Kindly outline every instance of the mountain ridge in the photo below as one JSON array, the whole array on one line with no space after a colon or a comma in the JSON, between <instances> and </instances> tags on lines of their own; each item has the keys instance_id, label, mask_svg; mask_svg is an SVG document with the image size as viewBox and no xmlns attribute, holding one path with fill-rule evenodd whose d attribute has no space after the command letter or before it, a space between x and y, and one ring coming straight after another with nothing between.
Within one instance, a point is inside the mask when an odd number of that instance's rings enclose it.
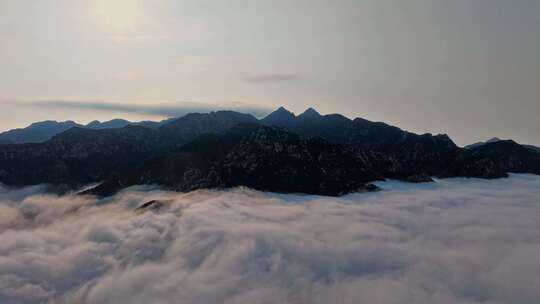
<instances>
[{"instance_id":1,"label":"mountain ridge","mask_svg":"<svg viewBox=\"0 0 540 304\"><path fill-rule=\"evenodd\" d=\"M8 130L0 133L0 144L12 144L35 143L42 143L71 128L76 127L98 130L99 129L103 129L122 128L128 125L139 125L151 128L156 128L168 120L165 120L160 122L148 121L133 122L122 119L114 119L102 122L95 120L85 125L70 120L64 121L47 120L34 123L26 127Z\"/></svg>"},{"instance_id":2,"label":"mountain ridge","mask_svg":"<svg viewBox=\"0 0 540 304\"><path fill-rule=\"evenodd\" d=\"M43 183L56 185L67 190L92 183L102 183L88 194L108 195L132 185L149 183L158 184L173 190L188 191L203 188L221 188L245 186L264 191L289 192L329 195L341 195L349 192L375 190L371 182L387 178L416 182L430 181L432 176L444 178L460 176L486 178L506 177L508 173L527 173L540 174L540 154L513 141L497 141L472 149L459 148L447 134L416 134L382 122L374 122L361 118L349 119L339 114L321 115L313 109L297 116L282 107L259 121L251 115L230 111L219 111L208 113L192 113L176 119L171 119L154 129L141 125L127 125L121 128L90 129L83 126L76 126L56 135L42 143L0 145L0 183L19 186Z\"/></svg>"}]
</instances>

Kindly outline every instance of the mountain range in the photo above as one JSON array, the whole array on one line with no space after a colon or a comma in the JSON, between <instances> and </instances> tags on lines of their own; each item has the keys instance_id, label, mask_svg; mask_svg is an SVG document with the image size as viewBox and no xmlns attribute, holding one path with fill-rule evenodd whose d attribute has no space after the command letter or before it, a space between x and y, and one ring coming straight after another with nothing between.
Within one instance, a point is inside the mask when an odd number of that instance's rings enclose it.
<instances>
[{"instance_id":1,"label":"mountain range","mask_svg":"<svg viewBox=\"0 0 540 304\"><path fill-rule=\"evenodd\" d=\"M98 130L102 129L121 128L130 125L138 125L150 128L156 128L167 121L158 122L148 121L136 122L132 122L122 119L113 119L113 120L102 122L96 120L91 122L86 125L79 124L70 120L61 122L50 120L33 123L27 127L7 131L0 133L0 144L41 143L51 139L54 136L74 127L84 128Z\"/></svg>"},{"instance_id":2,"label":"mountain range","mask_svg":"<svg viewBox=\"0 0 540 304\"><path fill-rule=\"evenodd\" d=\"M70 122L52 124L63 128L48 128L58 132L42 142L0 145L0 183L17 186L48 183L57 191L69 191L95 182L99 185L84 193L106 196L132 185L155 184L177 191L187 191L204 188L223 188L243 186L265 191L336 195L357 191L371 191L376 189L372 182L388 178L414 182L428 182L433 177L459 177L498 178L513 173L527 173L540 174L540 152L510 140L496 140L465 148L458 147L447 135L417 134L380 122L373 122L362 118L350 119L338 114L322 115L312 108L297 116L282 107L260 120L251 115L230 111L221 111L202 114L194 113L158 123L147 122L135 123L119 120L102 123L96 122L83 126Z\"/></svg>"}]
</instances>

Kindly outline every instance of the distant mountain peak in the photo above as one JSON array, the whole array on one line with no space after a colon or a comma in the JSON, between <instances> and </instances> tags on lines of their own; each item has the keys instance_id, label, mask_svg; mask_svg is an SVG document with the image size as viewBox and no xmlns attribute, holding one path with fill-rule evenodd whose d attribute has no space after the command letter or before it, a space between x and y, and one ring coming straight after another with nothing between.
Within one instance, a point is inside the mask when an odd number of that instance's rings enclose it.
<instances>
[{"instance_id":1,"label":"distant mountain peak","mask_svg":"<svg viewBox=\"0 0 540 304\"><path fill-rule=\"evenodd\" d=\"M269 125L288 126L293 123L296 117L294 113L291 112L282 106L278 108L278 109L271 113L261 120L263 123Z\"/></svg>"},{"instance_id":2,"label":"distant mountain peak","mask_svg":"<svg viewBox=\"0 0 540 304\"><path fill-rule=\"evenodd\" d=\"M295 117L295 114L287 109L283 106L281 106L274 111L270 113L267 117L274 116L279 116L283 117L286 116L291 117Z\"/></svg>"},{"instance_id":3,"label":"distant mountain peak","mask_svg":"<svg viewBox=\"0 0 540 304\"><path fill-rule=\"evenodd\" d=\"M101 124L101 121L97 120L92 120L94 121L89 122L86 126L98 125Z\"/></svg>"},{"instance_id":4,"label":"distant mountain peak","mask_svg":"<svg viewBox=\"0 0 540 304\"><path fill-rule=\"evenodd\" d=\"M98 129L117 128L121 128L134 123L131 122L123 119L113 119L108 121L102 122L98 120L95 120L87 124L85 127L91 129Z\"/></svg>"},{"instance_id":5,"label":"distant mountain peak","mask_svg":"<svg viewBox=\"0 0 540 304\"><path fill-rule=\"evenodd\" d=\"M292 112L288 110L283 106L281 106L275 111L274 112L282 113L280 112L291 113L292 115Z\"/></svg>"},{"instance_id":6,"label":"distant mountain peak","mask_svg":"<svg viewBox=\"0 0 540 304\"><path fill-rule=\"evenodd\" d=\"M503 140L497 137L492 137L492 138L488 140L483 142L479 142L468 145L463 148L467 149L472 149L477 148L483 145L496 142L503 141Z\"/></svg>"},{"instance_id":7,"label":"distant mountain peak","mask_svg":"<svg viewBox=\"0 0 540 304\"><path fill-rule=\"evenodd\" d=\"M70 120L64 121L46 120L45 121L41 121L33 123L28 127L40 127L45 126L64 125L76 125L76 123L74 121Z\"/></svg>"},{"instance_id":8,"label":"distant mountain peak","mask_svg":"<svg viewBox=\"0 0 540 304\"><path fill-rule=\"evenodd\" d=\"M53 136L66 130L70 128L79 125L74 122L70 120L61 122L56 121L52 120L42 121L33 123L25 128L15 129L0 133L0 142L16 143L36 143L43 142L49 139Z\"/></svg>"},{"instance_id":9,"label":"distant mountain peak","mask_svg":"<svg viewBox=\"0 0 540 304\"><path fill-rule=\"evenodd\" d=\"M319 117L322 115L314 109L315 108L310 107L300 115L298 116L301 117L310 117L314 118Z\"/></svg>"}]
</instances>

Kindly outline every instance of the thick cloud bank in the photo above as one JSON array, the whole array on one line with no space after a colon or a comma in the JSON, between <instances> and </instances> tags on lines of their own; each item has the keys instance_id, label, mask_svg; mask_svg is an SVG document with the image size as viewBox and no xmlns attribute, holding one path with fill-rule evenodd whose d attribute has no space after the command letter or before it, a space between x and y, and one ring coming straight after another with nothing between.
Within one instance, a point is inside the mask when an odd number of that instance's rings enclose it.
<instances>
[{"instance_id":1,"label":"thick cloud bank","mask_svg":"<svg viewBox=\"0 0 540 304\"><path fill-rule=\"evenodd\" d=\"M538 303L540 296L540 177L516 175L510 178L493 181L456 179L440 181L434 184L410 185L394 182L381 183L381 187L392 190L371 194L355 194L340 198L271 194L242 189L227 191L203 191L181 194L143 188L133 188L107 200L98 201L90 197L43 195L39 186L20 190L0 188L0 303L304 303ZM169 200L159 211L135 212L135 208L152 199Z\"/></svg>"}]
</instances>

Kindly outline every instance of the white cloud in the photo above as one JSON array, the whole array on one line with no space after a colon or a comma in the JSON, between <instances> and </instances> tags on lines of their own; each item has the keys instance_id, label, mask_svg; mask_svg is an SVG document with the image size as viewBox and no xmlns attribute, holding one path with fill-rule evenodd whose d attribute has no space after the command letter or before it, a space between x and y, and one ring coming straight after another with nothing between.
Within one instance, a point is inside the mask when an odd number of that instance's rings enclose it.
<instances>
[{"instance_id":1,"label":"white cloud","mask_svg":"<svg viewBox=\"0 0 540 304\"><path fill-rule=\"evenodd\" d=\"M0 188L0 303L328 303L536 303L540 296L540 177L517 175L507 179L492 181L458 179L446 180L434 184L414 185L392 182L382 183L383 187L392 190L373 194L355 194L339 198L263 193L240 188L229 191L200 191L184 194L165 192L148 188L133 188L101 202L88 197L44 195L38 187L17 190ZM157 212L134 213L135 208L152 199L173 200Z\"/></svg>"}]
</instances>

